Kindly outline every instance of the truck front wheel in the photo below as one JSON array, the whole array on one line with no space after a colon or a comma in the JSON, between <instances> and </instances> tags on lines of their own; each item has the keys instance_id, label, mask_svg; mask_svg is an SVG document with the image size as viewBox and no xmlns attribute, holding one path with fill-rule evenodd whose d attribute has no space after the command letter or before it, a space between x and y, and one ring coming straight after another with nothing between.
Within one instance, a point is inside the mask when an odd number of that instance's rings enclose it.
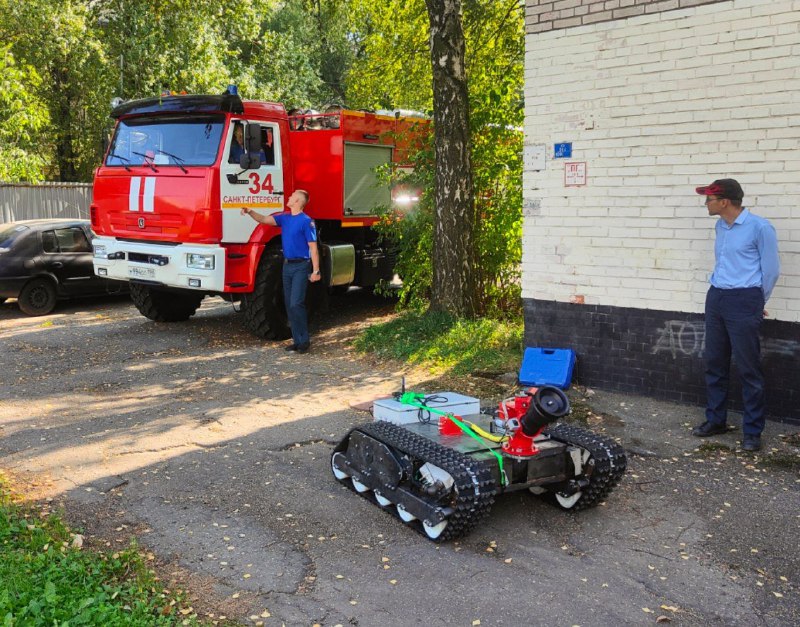
<instances>
[{"instance_id":1,"label":"truck front wheel","mask_svg":"<svg viewBox=\"0 0 800 627\"><path fill-rule=\"evenodd\" d=\"M146 285L131 283L130 288L131 297L135 305L141 314L150 319L159 322L175 322L188 320L197 310L204 296L203 294L187 290L179 291L171 291L159 290Z\"/></svg>"},{"instance_id":2,"label":"truck front wheel","mask_svg":"<svg viewBox=\"0 0 800 627\"><path fill-rule=\"evenodd\" d=\"M242 307L245 327L252 333L260 338L279 340L289 338L290 332L283 296L282 273L282 266L283 260L279 251L270 250L263 253L256 273L254 289L251 293L242 295Z\"/></svg>"}]
</instances>

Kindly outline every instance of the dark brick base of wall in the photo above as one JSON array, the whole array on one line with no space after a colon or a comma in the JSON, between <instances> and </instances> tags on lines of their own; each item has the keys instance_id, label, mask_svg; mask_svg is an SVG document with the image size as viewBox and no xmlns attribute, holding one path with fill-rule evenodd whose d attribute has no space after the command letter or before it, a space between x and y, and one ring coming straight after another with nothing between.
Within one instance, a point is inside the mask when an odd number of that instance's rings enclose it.
<instances>
[{"instance_id":1,"label":"dark brick base of wall","mask_svg":"<svg viewBox=\"0 0 800 627\"><path fill-rule=\"evenodd\" d=\"M573 381L581 385L698 405L705 405L704 368L703 358L705 334L702 314L637 309L633 308L587 305L524 299L525 346L574 349L577 355ZM762 353L767 389L767 410L769 418L800 423L800 324L765 320L762 329ZM741 410L741 392L734 364L729 408Z\"/></svg>"}]
</instances>

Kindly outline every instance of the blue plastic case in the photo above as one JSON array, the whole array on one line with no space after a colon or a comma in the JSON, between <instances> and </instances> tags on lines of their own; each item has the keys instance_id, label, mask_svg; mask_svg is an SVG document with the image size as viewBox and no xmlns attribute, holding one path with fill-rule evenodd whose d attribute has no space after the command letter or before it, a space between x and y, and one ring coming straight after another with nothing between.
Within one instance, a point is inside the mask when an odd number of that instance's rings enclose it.
<instances>
[{"instance_id":1,"label":"blue plastic case","mask_svg":"<svg viewBox=\"0 0 800 627\"><path fill-rule=\"evenodd\" d=\"M574 350L570 349L538 348L529 347L525 349L519 375L520 384L528 386L550 385L564 389L569 388L571 381L576 358Z\"/></svg>"}]
</instances>

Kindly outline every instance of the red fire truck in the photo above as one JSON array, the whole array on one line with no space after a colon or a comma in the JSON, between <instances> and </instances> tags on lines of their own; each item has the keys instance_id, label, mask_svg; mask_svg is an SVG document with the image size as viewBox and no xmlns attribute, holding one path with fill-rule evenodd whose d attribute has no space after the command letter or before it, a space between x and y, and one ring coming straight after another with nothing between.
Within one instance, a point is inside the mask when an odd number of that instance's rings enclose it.
<instances>
[{"instance_id":1,"label":"red fire truck","mask_svg":"<svg viewBox=\"0 0 800 627\"><path fill-rule=\"evenodd\" d=\"M219 295L230 301L240 301L246 327L260 337L278 339L289 336L281 282L282 257L280 231L241 215L242 206L266 213L284 211L284 202L294 189L306 189L311 197L305 211L316 220L324 286L341 289L351 285L370 286L393 276L392 256L372 228L378 207L407 207L416 200L414 194L382 182L376 172L379 167L406 168L410 151L419 145L428 125L420 116L341 110L320 114L288 115L281 104L243 100L231 88L223 95L172 95L118 104L111 113L117 125L103 164L95 172L93 203L90 208L92 228L98 236L94 241L94 271L101 276L129 281L133 300L142 315L157 321L181 321L192 317L205 295ZM244 151L236 141L235 135L244 138Z\"/></svg>"}]
</instances>

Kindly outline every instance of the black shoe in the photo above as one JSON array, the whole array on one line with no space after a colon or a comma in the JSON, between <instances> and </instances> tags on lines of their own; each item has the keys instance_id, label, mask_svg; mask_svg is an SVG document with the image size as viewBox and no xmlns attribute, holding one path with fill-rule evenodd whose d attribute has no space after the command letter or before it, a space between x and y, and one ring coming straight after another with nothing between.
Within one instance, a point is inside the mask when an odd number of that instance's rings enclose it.
<instances>
[{"instance_id":1,"label":"black shoe","mask_svg":"<svg viewBox=\"0 0 800 627\"><path fill-rule=\"evenodd\" d=\"M741 446L742 450L751 452L755 452L760 450L762 445L761 443L761 439L759 435L744 435L742 441Z\"/></svg>"},{"instance_id":2,"label":"black shoe","mask_svg":"<svg viewBox=\"0 0 800 627\"><path fill-rule=\"evenodd\" d=\"M285 346L284 349L284 350L288 352L293 351L297 351L298 349L298 345L294 344L290 344L292 345Z\"/></svg>"},{"instance_id":3,"label":"black shoe","mask_svg":"<svg viewBox=\"0 0 800 627\"><path fill-rule=\"evenodd\" d=\"M719 435L727 433L727 424L716 424L706 421L706 422L694 428L691 434L696 437L707 437L715 435Z\"/></svg>"},{"instance_id":4,"label":"black shoe","mask_svg":"<svg viewBox=\"0 0 800 627\"><path fill-rule=\"evenodd\" d=\"M310 347L310 343L305 343L303 344L297 345L295 349L297 353L302 354L304 354L308 352Z\"/></svg>"}]
</instances>

